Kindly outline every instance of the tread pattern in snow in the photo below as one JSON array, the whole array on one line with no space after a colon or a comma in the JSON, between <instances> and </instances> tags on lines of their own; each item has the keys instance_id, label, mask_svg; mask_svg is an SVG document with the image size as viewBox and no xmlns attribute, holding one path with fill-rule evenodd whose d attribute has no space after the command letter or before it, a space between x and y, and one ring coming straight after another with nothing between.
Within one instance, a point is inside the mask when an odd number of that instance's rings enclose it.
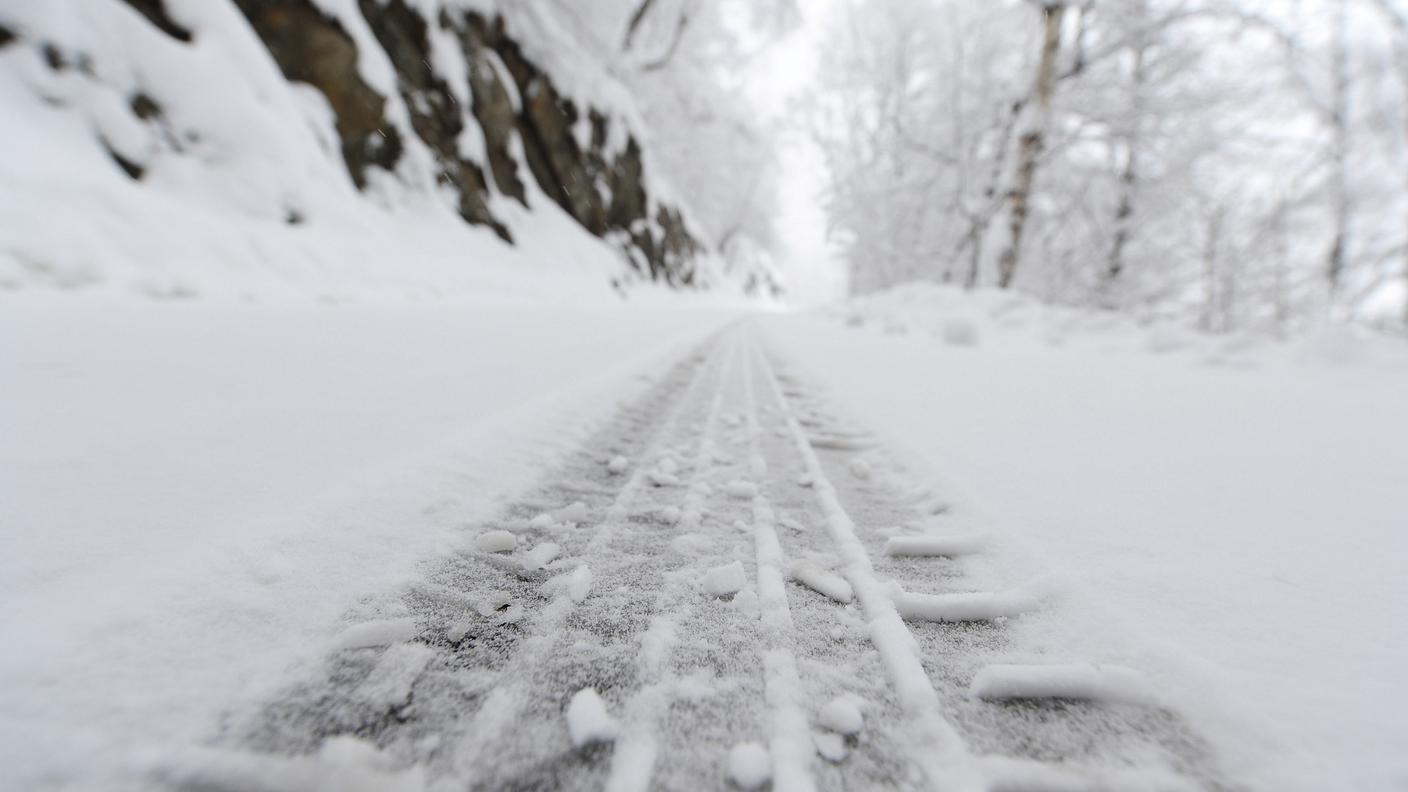
<instances>
[{"instance_id":1,"label":"tread pattern in snow","mask_svg":"<svg viewBox=\"0 0 1408 792\"><path fill-rule=\"evenodd\" d=\"M849 516L877 578L930 593L965 590L961 565L945 559L883 555L884 527L944 512L945 505L896 483L895 466L866 432L837 419L818 396L765 355L750 326L743 324L713 339L665 373L648 392L495 519L467 529L467 548L435 565L384 608L412 616L419 632L410 644L342 650L329 657L319 673L290 686L278 699L232 719L223 747L264 755L311 755L329 737L351 734L377 746L397 768L419 768L435 787L492 790L537 789L688 790L729 788L727 756L741 742L771 747L775 790L926 789L933 785L933 747L918 740L913 702L902 700L863 603L842 604L796 580L787 582L780 602L767 581L797 560L851 579L816 488L825 483ZM936 717L959 735L974 778L1000 781L982 757L1012 758L1020 772L1081 766L1074 778L1116 789L1104 772L1152 770L1208 788L1219 788L1208 750L1175 716L1155 708L1064 701L988 702L968 698L967 687L978 670L1017 651L1004 624L988 622L951 624L906 623L937 701ZM574 693L593 687L621 726L614 740L575 748L564 714ZM824 727L820 711L836 699L857 703L865 718L857 734L835 734ZM710 570L738 562L747 582L737 595L711 596L702 584ZM474 550L473 537L498 529L519 537L512 554ZM561 550L545 570L522 565L525 550L550 540ZM583 565L592 579L585 597L574 597L566 581ZM239 788L200 777L187 788ZM620 456L630 461L625 472L612 472L606 462ZM802 437L819 468L811 469L796 443Z\"/></svg>"}]
</instances>

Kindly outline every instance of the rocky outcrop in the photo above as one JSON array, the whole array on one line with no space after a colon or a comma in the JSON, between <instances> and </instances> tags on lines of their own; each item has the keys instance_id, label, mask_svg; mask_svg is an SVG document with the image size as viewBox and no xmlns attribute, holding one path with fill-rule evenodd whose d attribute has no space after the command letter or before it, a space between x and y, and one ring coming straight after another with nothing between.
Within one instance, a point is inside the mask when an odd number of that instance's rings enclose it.
<instances>
[{"instance_id":1,"label":"rocky outcrop","mask_svg":"<svg viewBox=\"0 0 1408 792\"><path fill-rule=\"evenodd\" d=\"M618 245L629 265L644 277L684 286L696 284L696 260L703 251L678 208L651 201L640 147L635 137L611 126L622 122L561 94L551 76L530 59L500 18L459 10L443 10L432 20L405 0L358 0L358 10L394 69L397 95L409 118L409 129L388 118L389 99L367 84L358 69L358 42L338 19L325 13L311 0L234 0L288 80L310 84L324 95L332 111L347 172L358 189L367 189L372 168L396 173L410 135L422 142L435 160L434 182L457 195L459 214L468 222L489 227L510 242L511 232L494 211L495 196L529 205L527 178L590 233ZM124 0L164 32L186 42L192 35L168 16L161 0ZM436 70L432 36L454 42L464 63L464 74L444 74ZM468 125L476 125L484 150L467 153L463 141ZM468 108L458 97L469 96Z\"/></svg>"},{"instance_id":2,"label":"rocky outcrop","mask_svg":"<svg viewBox=\"0 0 1408 792\"><path fill-rule=\"evenodd\" d=\"M322 13L308 0L234 0L256 31L287 78L313 85L325 96L334 113L343 156L352 179L359 188L366 188L368 167L377 167L391 171L402 154L402 143L399 130L385 120L385 99L364 82L357 69L358 48L338 21ZM141 0L149 4L161 0Z\"/></svg>"}]
</instances>

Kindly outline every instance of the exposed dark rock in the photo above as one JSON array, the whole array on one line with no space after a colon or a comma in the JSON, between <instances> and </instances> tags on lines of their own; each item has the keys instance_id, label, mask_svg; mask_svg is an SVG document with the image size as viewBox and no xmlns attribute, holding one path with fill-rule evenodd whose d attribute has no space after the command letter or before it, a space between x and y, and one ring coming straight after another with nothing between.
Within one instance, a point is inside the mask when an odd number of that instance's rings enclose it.
<instances>
[{"instance_id":1,"label":"exposed dark rock","mask_svg":"<svg viewBox=\"0 0 1408 792\"><path fill-rule=\"evenodd\" d=\"M384 119L385 99L364 82L357 70L357 49L352 39L336 20L323 14L307 0L235 0L279 65L287 78L311 84L323 93L334 111L343 156L354 184L365 189L367 168L374 166L391 171L401 156L403 146L399 131Z\"/></svg>"},{"instance_id":2,"label":"exposed dark rock","mask_svg":"<svg viewBox=\"0 0 1408 792\"><path fill-rule=\"evenodd\" d=\"M610 119L592 109L586 112L591 137L585 150L573 132L581 113L573 101L560 96L549 77L530 61L497 18L491 23L476 14L466 14L465 52L471 63L483 63L496 85L498 79L480 48L489 47L497 54L512 78L523 103L511 130L504 121L511 108L507 95L495 96L491 84L470 83L475 90L476 116L483 126L497 185L500 171L516 174L516 166L506 145L512 130L519 134L529 169L540 188L590 232L600 237L618 233L629 241L623 251L629 263L644 275L678 285L694 284L693 260L701 250L676 210L659 207L654 220L660 231L658 238L651 230L650 203L645 186L641 152L635 139L629 136L623 151L607 155ZM481 101L495 112L479 111Z\"/></svg>"},{"instance_id":3,"label":"exposed dark rock","mask_svg":"<svg viewBox=\"0 0 1408 792\"><path fill-rule=\"evenodd\" d=\"M459 214L471 223L490 225L504 240L511 241L509 231L490 213L487 203L487 186L483 172L477 164L460 156L457 139L464 128L464 111L444 80L433 72L428 61L430 46L427 34L427 21L402 0L360 0L360 9L397 72L399 90L409 111L414 132L435 153L440 169L438 181L459 193Z\"/></svg>"},{"instance_id":4,"label":"exposed dark rock","mask_svg":"<svg viewBox=\"0 0 1408 792\"><path fill-rule=\"evenodd\" d=\"M4 25L0 25L0 48L3 48L13 43L18 37L13 31Z\"/></svg>"},{"instance_id":5,"label":"exposed dark rock","mask_svg":"<svg viewBox=\"0 0 1408 792\"><path fill-rule=\"evenodd\" d=\"M131 111L141 120L148 121L159 119L162 114L160 106L154 99L144 92L135 93L129 103Z\"/></svg>"},{"instance_id":6,"label":"exposed dark rock","mask_svg":"<svg viewBox=\"0 0 1408 792\"><path fill-rule=\"evenodd\" d=\"M50 69L57 71L61 71L68 68L69 64L63 53L58 47L51 43L46 42L42 47L42 54L46 63Z\"/></svg>"},{"instance_id":7,"label":"exposed dark rock","mask_svg":"<svg viewBox=\"0 0 1408 792\"><path fill-rule=\"evenodd\" d=\"M188 43L193 39L191 31L176 23L167 13L162 0L125 0L126 3L144 16L155 26L172 37L182 42Z\"/></svg>"},{"instance_id":8,"label":"exposed dark rock","mask_svg":"<svg viewBox=\"0 0 1408 792\"><path fill-rule=\"evenodd\" d=\"M509 231L490 210L491 190L527 205L526 171L542 191L589 232L620 246L627 261L643 276L680 286L697 285L696 261L702 249L677 208L651 201L639 141L611 125L623 123L561 94L549 75L527 56L501 19L464 10L446 11L429 20L408 0L358 0L357 8L396 71L396 89L409 114L410 128L398 128L386 119L387 99L370 86L359 73L357 44L338 19L321 11L315 0L234 0L287 78L312 85L325 96L332 111L344 162L358 189L367 187L371 167L394 171L403 153L406 134L421 140L436 159L436 181L456 194L459 214L470 223L486 225L511 242ZM131 112L166 138L169 148L179 152L193 133L172 128L156 98L140 91L130 97ZM441 75L430 66L432 24L453 35L463 53L468 74ZM163 0L124 0L160 29L183 42L193 35L169 18ZM476 125L485 143L484 162L474 162L458 149L467 124ZM48 44L42 51L51 68L58 70L84 64ZM142 178L143 166L108 149L114 160L133 180ZM285 221L294 226L304 221L301 211L284 207ZM0 47L14 39L13 32L0 28ZM471 96L468 109L457 97Z\"/></svg>"},{"instance_id":9,"label":"exposed dark rock","mask_svg":"<svg viewBox=\"0 0 1408 792\"><path fill-rule=\"evenodd\" d=\"M104 140L100 140L104 148L111 158L121 169L128 177L135 181L140 181L145 173L145 168L140 164L126 157L117 151Z\"/></svg>"},{"instance_id":10,"label":"exposed dark rock","mask_svg":"<svg viewBox=\"0 0 1408 792\"><path fill-rule=\"evenodd\" d=\"M514 198L526 206L525 187L518 175L518 164L510 152L509 141L516 128L516 113L511 95L490 59L491 47L488 41L502 37L501 20L499 30L490 32L483 17L470 13L457 23L450 19L443 19L441 24L457 33L469 68L468 78L473 100L472 111L484 135L488 163L497 191Z\"/></svg>"}]
</instances>

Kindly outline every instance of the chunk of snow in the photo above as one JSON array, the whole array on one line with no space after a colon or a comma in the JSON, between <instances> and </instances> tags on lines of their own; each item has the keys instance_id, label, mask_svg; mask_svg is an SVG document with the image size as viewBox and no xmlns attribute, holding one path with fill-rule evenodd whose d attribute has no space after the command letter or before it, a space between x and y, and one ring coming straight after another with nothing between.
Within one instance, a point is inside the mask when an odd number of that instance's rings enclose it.
<instances>
[{"instance_id":1,"label":"chunk of snow","mask_svg":"<svg viewBox=\"0 0 1408 792\"><path fill-rule=\"evenodd\" d=\"M745 571L740 561L735 561L731 563L710 569L703 578L703 585L706 592L712 596L719 597L735 594L744 588L747 582Z\"/></svg>"},{"instance_id":2,"label":"chunk of snow","mask_svg":"<svg viewBox=\"0 0 1408 792\"><path fill-rule=\"evenodd\" d=\"M537 529L550 529L554 524L554 519L549 513L543 513L538 515L529 521L529 527Z\"/></svg>"},{"instance_id":3,"label":"chunk of snow","mask_svg":"<svg viewBox=\"0 0 1408 792\"><path fill-rule=\"evenodd\" d=\"M579 604L583 602L589 594L593 580L593 575L589 567L584 564L575 569L568 580L567 589L568 595L573 602Z\"/></svg>"},{"instance_id":4,"label":"chunk of snow","mask_svg":"<svg viewBox=\"0 0 1408 792\"><path fill-rule=\"evenodd\" d=\"M769 753L762 745L756 742L747 742L736 745L730 750L728 758L728 774L731 781L739 787L746 790L759 789L771 779L771 765Z\"/></svg>"},{"instance_id":5,"label":"chunk of snow","mask_svg":"<svg viewBox=\"0 0 1408 792\"><path fill-rule=\"evenodd\" d=\"M942 338L947 345L958 346L972 347L978 345L978 332L976 324L971 320L959 318L954 318L944 322L942 329Z\"/></svg>"},{"instance_id":6,"label":"chunk of snow","mask_svg":"<svg viewBox=\"0 0 1408 792\"><path fill-rule=\"evenodd\" d=\"M680 509L674 506L670 506L661 510L660 515L662 519L666 524L673 525L680 521L682 514Z\"/></svg>"},{"instance_id":7,"label":"chunk of snow","mask_svg":"<svg viewBox=\"0 0 1408 792\"><path fill-rule=\"evenodd\" d=\"M849 469L853 476L862 480L869 480L872 476L872 471L870 466L865 460L857 458L852 460L849 464Z\"/></svg>"},{"instance_id":8,"label":"chunk of snow","mask_svg":"<svg viewBox=\"0 0 1408 792\"><path fill-rule=\"evenodd\" d=\"M805 561L795 561L788 570L791 579L841 604L847 604L852 601L854 594L851 584L842 577L822 569L815 564Z\"/></svg>"},{"instance_id":9,"label":"chunk of snow","mask_svg":"<svg viewBox=\"0 0 1408 792\"><path fill-rule=\"evenodd\" d=\"M435 656L434 650L423 644L400 643L390 646L381 656L368 675L358 686L352 695L355 699L370 706L389 709L403 704L410 698L412 686Z\"/></svg>"},{"instance_id":10,"label":"chunk of snow","mask_svg":"<svg viewBox=\"0 0 1408 792\"><path fill-rule=\"evenodd\" d=\"M768 468L766 460L758 455L754 455L750 461L750 473L755 477L760 478L766 475Z\"/></svg>"},{"instance_id":11,"label":"chunk of snow","mask_svg":"<svg viewBox=\"0 0 1408 792\"><path fill-rule=\"evenodd\" d=\"M944 556L953 557L981 552L985 543L985 537L980 534L945 536L897 536L886 541L883 550L884 554L891 556Z\"/></svg>"},{"instance_id":12,"label":"chunk of snow","mask_svg":"<svg viewBox=\"0 0 1408 792\"><path fill-rule=\"evenodd\" d=\"M681 482L679 478L673 474L656 470L650 472L649 477L650 482L655 486L660 487L669 487L680 486Z\"/></svg>"},{"instance_id":13,"label":"chunk of snow","mask_svg":"<svg viewBox=\"0 0 1408 792\"><path fill-rule=\"evenodd\" d=\"M798 476L795 481L798 486L806 488L809 488L813 486L813 478L808 474L805 473Z\"/></svg>"},{"instance_id":14,"label":"chunk of snow","mask_svg":"<svg viewBox=\"0 0 1408 792\"><path fill-rule=\"evenodd\" d=\"M678 473L678 464L674 458L670 456L665 456L657 462L656 470L662 473L672 475Z\"/></svg>"},{"instance_id":15,"label":"chunk of snow","mask_svg":"<svg viewBox=\"0 0 1408 792\"><path fill-rule=\"evenodd\" d=\"M475 609L482 616L489 617L508 607L513 601L510 592L502 590L491 590L481 593L475 600Z\"/></svg>"},{"instance_id":16,"label":"chunk of snow","mask_svg":"<svg viewBox=\"0 0 1408 792\"><path fill-rule=\"evenodd\" d=\"M735 595L731 604L741 613L745 615L755 617L760 614L760 605L758 595L750 588L744 588Z\"/></svg>"},{"instance_id":17,"label":"chunk of snow","mask_svg":"<svg viewBox=\"0 0 1408 792\"><path fill-rule=\"evenodd\" d=\"M830 762L837 763L844 761L848 754L848 749L842 736L831 732L822 732L813 734L813 741L818 754Z\"/></svg>"},{"instance_id":18,"label":"chunk of snow","mask_svg":"<svg viewBox=\"0 0 1408 792\"><path fill-rule=\"evenodd\" d=\"M614 741L619 732L619 727L616 721L608 712L604 703L594 688L584 688L573 695L566 713L569 734L574 747L579 748L593 743Z\"/></svg>"},{"instance_id":19,"label":"chunk of snow","mask_svg":"<svg viewBox=\"0 0 1408 792\"><path fill-rule=\"evenodd\" d=\"M557 514L557 519L562 522L579 523L586 521L588 514L588 508L584 502L580 501L576 501L571 504L559 510Z\"/></svg>"},{"instance_id":20,"label":"chunk of snow","mask_svg":"<svg viewBox=\"0 0 1408 792\"><path fill-rule=\"evenodd\" d=\"M544 568L559 556L561 550L560 546L553 542L546 542L538 545L524 555L523 562L524 569L530 571L536 571Z\"/></svg>"},{"instance_id":21,"label":"chunk of snow","mask_svg":"<svg viewBox=\"0 0 1408 792\"><path fill-rule=\"evenodd\" d=\"M496 553L512 552L515 548L517 540L514 534L504 530L492 530L480 534L475 541L476 548L481 552Z\"/></svg>"},{"instance_id":22,"label":"chunk of snow","mask_svg":"<svg viewBox=\"0 0 1408 792\"><path fill-rule=\"evenodd\" d=\"M1036 610L1041 604L1040 599L1031 592L1021 589L996 592L966 592L934 595L906 592L892 585L891 597L898 613L905 619L948 622L983 621L1017 616Z\"/></svg>"},{"instance_id":23,"label":"chunk of snow","mask_svg":"<svg viewBox=\"0 0 1408 792\"><path fill-rule=\"evenodd\" d=\"M362 623L349 628L342 633L335 642L336 647L342 649L351 649L381 646L412 640L418 633L418 628L414 618L395 619L371 621Z\"/></svg>"},{"instance_id":24,"label":"chunk of snow","mask_svg":"<svg viewBox=\"0 0 1408 792\"><path fill-rule=\"evenodd\" d=\"M839 734L850 736L858 734L863 726L863 717L859 707L851 697L839 697L834 699L822 708L819 714L818 721L823 727Z\"/></svg>"},{"instance_id":25,"label":"chunk of snow","mask_svg":"<svg viewBox=\"0 0 1408 792\"><path fill-rule=\"evenodd\" d=\"M750 481L736 479L730 481L724 486L724 490L727 495L733 498L740 499L751 499L756 497L758 490L756 484Z\"/></svg>"},{"instance_id":26,"label":"chunk of snow","mask_svg":"<svg viewBox=\"0 0 1408 792\"><path fill-rule=\"evenodd\" d=\"M831 628L829 635L832 639L838 641L843 640L845 636L845 632L844 628L839 626Z\"/></svg>"},{"instance_id":27,"label":"chunk of snow","mask_svg":"<svg viewBox=\"0 0 1408 792\"><path fill-rule=\"evenodd\" d=\"M1144 678L1136 671L1125 666L1088 664L1042 665L992 664L981 669L973 680L969 692L972 697L987 700L1059 698L1131 703L1149 703L1152 699Z\"/></svg>"},{"instance_id":28,"label":"chunk of snow","mask_svg":"<svg viewBox=\"0 0 1408 792\"><path fill-rule=\"evenodd\" d=\"M611 458L606 464L607 469L610 474L617 475L624 473L629 468L629 462L626 457L617 455Z\"/></svg>"}]
</instances>

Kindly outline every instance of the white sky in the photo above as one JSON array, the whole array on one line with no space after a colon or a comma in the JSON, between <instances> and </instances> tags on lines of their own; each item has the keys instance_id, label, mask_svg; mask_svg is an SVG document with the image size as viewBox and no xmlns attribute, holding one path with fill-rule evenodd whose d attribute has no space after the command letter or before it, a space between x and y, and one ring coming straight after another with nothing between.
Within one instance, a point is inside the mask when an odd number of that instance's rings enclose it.
<instances>
[{"instance_id":1,"label":"white sky","mask_svg":"<svg viewBox=\"0 0 1408 792\"><path fill-rule=\"evenodd\" d=\"M792 128L783 132L781 153L782 175L780 187L781 211L776 228L786 247L778 266L786 282L789 301L798 306L814 305L833 301L845 297L845 267L826 243L825 218L818 201L827 176L821 154L812 141L798 129ZM821 29L833 0L805 0L798 5L803 20L798 29L773 47L759 63L758 78L749 85L754 99L762 109L783 124L788 120L787 104L812 86Z\"/></svg>"}]
</instances>

